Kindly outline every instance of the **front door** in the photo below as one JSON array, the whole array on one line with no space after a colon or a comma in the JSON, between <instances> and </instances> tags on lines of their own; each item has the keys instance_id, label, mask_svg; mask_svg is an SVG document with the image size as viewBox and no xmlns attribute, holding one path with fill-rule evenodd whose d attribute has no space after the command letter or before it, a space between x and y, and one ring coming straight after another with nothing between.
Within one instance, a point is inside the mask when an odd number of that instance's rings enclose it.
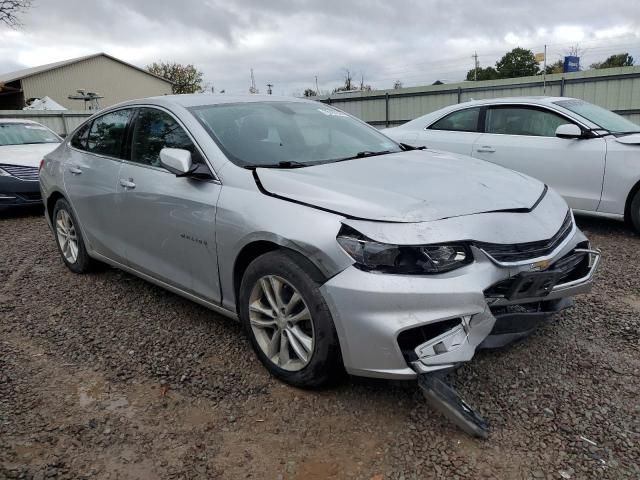
<instances>
[{"instance_id":1,"label":"front door","mask_svg":"<svg viewBox=\"0 0 640 480\"><path fill-rule=\"evenodd\" d=\"M527 174L544 182L563 196L571 208L592 211L596 210L600 201L604 174L606 147L605 139L600 138L578 139L563 139L555 136L555 130L560 124L573 123L568 119L550 110L539 107L512 105L492 106L486 110L485 132L478 137L473 146L473 156Z\"/></svg>"},{"instance_id":2,"label":"front door","mask_svg":"<svg viewBox=\"0 0 640 480\"><path fill-rule=\"evenodd\" d=\"M71 140L70 154L65 163L63 177L66 190L90 249L120 263L124 263L124 252L120 240L118 181L122 160L125 133L132 109L124 109L111 112L97 118L78 131Z\"/></svg>"},{"instance_id":3,"label":"front door","mask_svg":"<svg viewBox=\"0 0 640 480\"><path fill-rule=\"evenodd\" d=\"M118 186L123 198L121 238L124 242L128 264L133 268L164 282L216 303L220 301L215 234L215 221L216 205L221 186L213 177L199 179L175 176L160 165L159 151L164 147L191 150L193 163L200 163L207 169L203 157L181 125L166 111L154 108L139 108L132 126L129 160L125 161L119 174Z\"/></svg>"}]
</instances>

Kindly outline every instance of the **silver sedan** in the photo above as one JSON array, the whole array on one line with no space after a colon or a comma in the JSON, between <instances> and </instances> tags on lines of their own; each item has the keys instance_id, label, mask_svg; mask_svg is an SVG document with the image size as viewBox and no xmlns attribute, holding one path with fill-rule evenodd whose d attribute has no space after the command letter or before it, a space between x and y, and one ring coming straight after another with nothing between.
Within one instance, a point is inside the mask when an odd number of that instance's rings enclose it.
<instances>
[{"instance_id":1,"label":"silver sedan","mask_svg":"<svg viewBox=\"0 0 640 480\"><path fill-rule=\"evenodd\" d=\"M329 106L293 98L188 95L159 97L124 103L96 114L46 157L39 177L47 214L64 263L74 272L83 273L100 261L127 271L242 322L260 361L277 377L293 385L309 387L325 384L343 370L355 375L396 379L418 379L428 399L471 433L482 435L486 427L444 382L442 374L471 359L478 348L501 347L530 333L540 321L571 305L571 296L589 290L599 256L576 226L564 199L538 180L470 157L419 149L395 142L357 119Z\"/></svg>"}]
</instances>

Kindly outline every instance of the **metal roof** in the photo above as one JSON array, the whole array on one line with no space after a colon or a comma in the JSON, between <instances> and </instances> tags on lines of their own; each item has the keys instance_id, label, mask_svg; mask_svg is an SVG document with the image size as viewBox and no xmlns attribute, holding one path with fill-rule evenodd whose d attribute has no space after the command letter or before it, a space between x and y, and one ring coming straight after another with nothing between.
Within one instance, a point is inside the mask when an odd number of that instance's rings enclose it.
<instances>
[{"instance_id":1,"label":"metal roof","mask_svg":"<svg viewBox=\"0 0 640 480\"><path fill-rule=\"evenodd\" d=\"M151 76L155 77L171 84L174 83L163 77L154 74L144 69L131 64L103 52L94 54L75 58L34 67L20 70L3 74L0 74L0 84L12 82L53 70L101 56L105 57Z\"/></svg>"}]
</instances>

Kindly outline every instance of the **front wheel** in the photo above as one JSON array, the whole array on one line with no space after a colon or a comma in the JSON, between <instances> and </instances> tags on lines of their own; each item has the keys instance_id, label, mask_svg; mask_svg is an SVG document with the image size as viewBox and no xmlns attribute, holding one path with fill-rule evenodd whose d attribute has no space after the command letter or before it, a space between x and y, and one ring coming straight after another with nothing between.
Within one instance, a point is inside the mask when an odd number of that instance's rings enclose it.
<instances>
[{"instance_id":1,"label":"front wheel","mask_svg":"<svg viewBox=\"0 0 640 480\"><path fill-rule=\"evenodd\" d=\"M632 226L636 232L640 233L640 191L637 191L632 201L630 206L629 217L630 222Z\"/></svg>"},{"instance_id":2,"label":"front wheel","mask_svg":"<svg viewBox=\"0 0 640 480\"><path fill-rule=\"evenodd\" d=\"M81 232L76 219L67 201L61 198L55 204L53 211L53 223L56 241L58 248L64 262L69 269L75 273L84 273L89 271L95 266L95 261L88 255Z\"/></svg>"},{"instance_id":3,"label":"front wheel","mask_svg":"<svg viewBox=\"0 0 640 480\"><path fill-rule=\"evenodd\" d=\"M240 317L259 359L273 375L289 384L300 387L318 387L334 379L341 369L341 359L337 336L329 309L320 291L316 273L306 260L296 254L283 251L273 251L260 256L249 265L242 279L239 295L239 309Z\"/></svg>"}]
</instances>

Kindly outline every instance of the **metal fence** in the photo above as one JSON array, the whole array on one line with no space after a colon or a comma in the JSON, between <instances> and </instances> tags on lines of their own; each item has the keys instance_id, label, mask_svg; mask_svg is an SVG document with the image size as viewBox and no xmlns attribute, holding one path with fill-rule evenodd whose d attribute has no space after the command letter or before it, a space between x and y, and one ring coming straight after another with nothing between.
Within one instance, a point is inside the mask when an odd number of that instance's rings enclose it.
<instances>
[{"instance_id":1,"label":"metal fence","mask_svg":"<svg viewBox=\"0 0 640 480\"><path fill-rule=\"evenodd\" d=\"M640 124L640 66L548 75L545 80L540 76L488 81L466 82L388 90L343 93L317 98L317 100L337 107L375 126L383 127L396 126L423 115L452 104L488 98L541 95L576 97L614 111L634 122Z\"/></svg>"},{"instance_id":2,"label":"metal fence","mask_svg":"<svg viewBox=\"0 0 640 480\"><path fill-rule=\"evenodd\" d=\"M59 135L64 137L73 131L77 127L87 118L95 112L65 110L61 111L45 110L0 110L0 119L5 118L15 118L32 120L42 124L48 127Z\"/></svg>"}]
</instances>

